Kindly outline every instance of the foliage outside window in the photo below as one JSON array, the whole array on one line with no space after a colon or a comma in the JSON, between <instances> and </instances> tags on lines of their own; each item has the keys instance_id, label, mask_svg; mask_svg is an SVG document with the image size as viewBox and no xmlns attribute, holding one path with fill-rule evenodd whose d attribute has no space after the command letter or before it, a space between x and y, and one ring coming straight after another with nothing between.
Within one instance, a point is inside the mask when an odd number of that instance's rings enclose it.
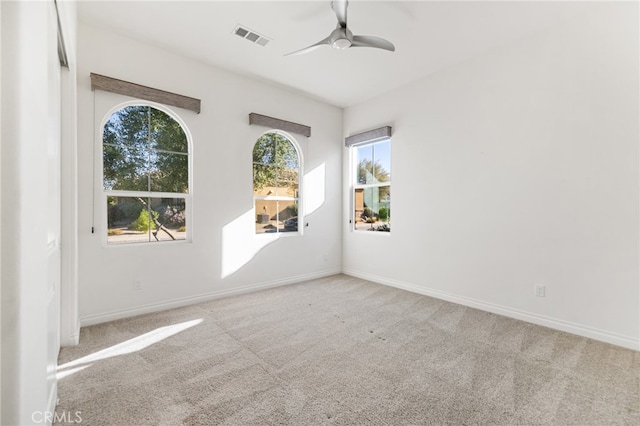
<instances>
[{"instance_id":1,"label":"foliage outside window","mask_svg":"<svg viewBox=\"0 0 640 426\"><path fill-rule=\"evenodd\" d=\"M353 196L354 216L354 231L375 231L390 232L391 214L390 196L391 180L391 142L389 138L379 142L358 145L353 147L354 153L354 166L353 170L354 188Z\"/></svg>"},{"instance_id":2,"label":"foliage outside window","mask_svg":"<svg viewBox=\"0 0 640 426\"><path fill-rule=\"evenodd\" d=\"M111 115L103 128L103 188L107 203L107 243L112 244L185 240L187 225L186 210L189 199L189 153L187 136L179 123L165 112L147 105L136 105L122 108Z\"/></svg>"},{"instance_id":3,"label":"foliage outside window","mask_svg":"<svg viewBox=\"0 0 640 426\"><path fill-rule=\"evenodd\" d=\"M254 204L256 216L255 230L257 234L269 233L298 232L298 224L299 186L300 161L298 152L292 141L280 133L272 132L265 134L258 139L253 150L253 182Z\"/></svg>"}]
</instances>

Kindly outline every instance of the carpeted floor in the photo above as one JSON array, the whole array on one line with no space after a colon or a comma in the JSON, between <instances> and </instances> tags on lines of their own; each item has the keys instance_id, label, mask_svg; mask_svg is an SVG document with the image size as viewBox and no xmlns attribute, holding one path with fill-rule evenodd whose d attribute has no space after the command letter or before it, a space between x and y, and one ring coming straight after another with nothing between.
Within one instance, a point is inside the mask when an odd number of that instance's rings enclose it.
<instances>
[{"instance_id":1,"label":"carpeted floor","mask_svg":"<svg viewBox=\"0 0 640 426\"><path fill-rule=\"evenodd\" d=\"M63 348L60 357L59 403L56 416L70 423L88 425L325 425L410 425L463 424L640 425L640 353L626 349L342 275L317 280L84 328L77 347Z\"/></svg>"}]
</instances>

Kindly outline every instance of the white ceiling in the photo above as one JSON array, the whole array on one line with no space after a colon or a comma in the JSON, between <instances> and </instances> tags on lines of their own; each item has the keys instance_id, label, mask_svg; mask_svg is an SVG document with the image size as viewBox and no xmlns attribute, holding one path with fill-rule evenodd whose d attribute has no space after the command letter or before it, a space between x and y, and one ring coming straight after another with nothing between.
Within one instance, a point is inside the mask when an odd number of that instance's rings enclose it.
<instances>
[{"instance_id":1,"label":"white ceiling","mask_svg":"<svg viewBox=\"0 0 640 426\"><path fill-rule=\"evenodd\" d=\"M560 2L404 1L376 1L350 0L348 10L348 26L355 34L380 36L391 41L397 46L395 52L366 48L353 48L341 51L324 46L304 55L283 56L323 39L336 27L336 18L328 1L80 1L78 7L78 14L81 21L111 30L227 70L280 84L340 107L353 105L547 27L558 24L584 12L593 2ZM238 23L273 40L265 48L237 36L232 32Z\"/></svg>"}]
</instances>

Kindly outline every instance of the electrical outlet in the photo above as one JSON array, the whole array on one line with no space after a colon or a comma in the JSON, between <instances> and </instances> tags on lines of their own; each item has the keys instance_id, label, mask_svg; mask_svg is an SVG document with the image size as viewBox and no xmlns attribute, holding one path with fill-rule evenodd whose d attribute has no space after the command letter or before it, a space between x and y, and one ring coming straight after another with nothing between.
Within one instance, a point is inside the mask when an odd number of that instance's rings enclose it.
<instances>
[{"instance_id":1,"label":"electrical outlet","mask_svg":"<svg viewBox=\"0 0 640 426\"><path fill-rule=\"evenodd\" d=\"M545 286L541 284L536 284L535 287L535 295L538 297L545 297Z\"/></svg>"},{"instance_id":2,"label":"electrical outlet","mask_svg":"<svg viewBox=\"0 0 640 426\"><path fill-rule=\"evenodd\" d=\"M143 288L143 284L142 280L138 279L137 278L134 282L133 286L135 290L142 290Z\"/></svg>"}]
</instances>

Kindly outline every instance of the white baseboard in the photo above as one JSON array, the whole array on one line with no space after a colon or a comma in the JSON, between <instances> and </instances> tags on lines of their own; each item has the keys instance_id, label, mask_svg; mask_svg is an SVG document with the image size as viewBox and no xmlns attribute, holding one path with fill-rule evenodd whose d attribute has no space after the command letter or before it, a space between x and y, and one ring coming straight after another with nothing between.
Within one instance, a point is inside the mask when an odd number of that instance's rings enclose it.
<instances>
[{"instance_id":1,"label":"white baseboard","mask_svg":"<svg viewBox=\"0 0 640 426\"><path fill-rule=\"evenodd\" d=\"M61 347L74 346L78 345L79 341L80 329L80 320L75 321L75 326L71 332L65 332L61 333L61 339L60 343Z\"/></svg>"},{"instance_id":2,"label":"white baseboard","mask_svg":"<svg viewBox=\"0 0 640 426\"><path fill-rule=\"evenodd\" d=\"M307 281L341 273L341 269L337 268L313 273L289 277L250 285L231 289L227 289L188 297L139 306L131 308L100 313L83 317L80 320L81 327L84 327L129 317L181 307L225 297L248 293L275 287Z\"/></svg>"},{"instance_id":3,"label":"white baseboard","mask_svg":"<svg viewBox=\"0 0 640 426\"><path fill-rule=\"evenodd\" d=\"M75 346L78 345L79 341L79 330L78 332L68 336L63 340L61 340L61 347Z\"/></svg>"},{"instance_id":4,"label":"white baseboard","mask_svg":"<svg viewBox=\"0 0 640 426\"><path fill-rule=\"evenodd\" d=\"M342 269L344 274L416 293L497 314L531 323L601 341L634 350L640 350L640 339L621 335L561 320L486 302L412 284L365 273L349 269Z\"/></svg>"}]
</instances>

